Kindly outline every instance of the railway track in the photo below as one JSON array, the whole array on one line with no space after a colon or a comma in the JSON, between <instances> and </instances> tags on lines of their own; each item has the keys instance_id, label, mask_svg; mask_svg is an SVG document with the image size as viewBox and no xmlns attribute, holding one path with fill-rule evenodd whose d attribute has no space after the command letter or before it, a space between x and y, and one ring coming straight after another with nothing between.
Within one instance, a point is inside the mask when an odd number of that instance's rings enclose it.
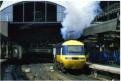
<instances>
[{"instance_id":1,"label":"railway track","mask_svg":"<svg viewBox=\"0 0 121 81\"><path fill-rule=\"evenodd\" d=\"M19 63L8 60L2 63L1 64L1 80L25 80L25 77L24 77L20 68L21 68L21 65Z\"/></svg>"},{"instance_id":2,"label":"railway track","mask_svg":"<svg viewBox=\"0 0 121 81\"><path fill-rule=\"evenodd\" d=\"M66 73L66 74L59 71L60 70L54 69L54 64L52 63L47 63L45 64L38 64L24 65L22 67L22 71L25 72L26 76L31 80L96 80L94 79L89 77L85 74L74 75L73 73L73 75L69 73Z\"/></svg>"},{"instance_id":3,"label":"railway track","mask_svg":"<svg viewBox=\"0 0 121 81\"><path fill-rule=\"evenodd\" d=\"M98 79L97 79L92 76L89 75L91 74L86 73L84 73L86 72L82 70L78 71L69 71L66 73L64 73L59 70L55 68L53 63L41 62L37 61L39 62L36 62L24 63L24 60L22 64L21 61L16 61L12 60L14 61L8 61L3 64L2 65L2 69L1 67L2 73L1 80L33 80L31 81L36 80L63 80L61 81L68 80L100 80ZM103 81L107 81L105 80L103 79Z\"/></svg>"}]
</instances>

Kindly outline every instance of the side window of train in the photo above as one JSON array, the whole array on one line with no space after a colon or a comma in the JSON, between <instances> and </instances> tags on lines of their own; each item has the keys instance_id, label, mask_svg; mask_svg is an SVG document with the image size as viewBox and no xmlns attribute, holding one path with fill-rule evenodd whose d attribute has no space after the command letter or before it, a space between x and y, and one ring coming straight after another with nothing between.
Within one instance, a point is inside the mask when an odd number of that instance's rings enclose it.
<instances>
[{"instance_id":1,"label":"side window of train","mask_svg":"<svg viewBox=\"0 0 121 81\"><path fill-rule=\"evenodd\" d=\"M60 50L61 52L60 48L56 48L56 54L59 55L60 55Z\"/></svg>"}]
</instances>

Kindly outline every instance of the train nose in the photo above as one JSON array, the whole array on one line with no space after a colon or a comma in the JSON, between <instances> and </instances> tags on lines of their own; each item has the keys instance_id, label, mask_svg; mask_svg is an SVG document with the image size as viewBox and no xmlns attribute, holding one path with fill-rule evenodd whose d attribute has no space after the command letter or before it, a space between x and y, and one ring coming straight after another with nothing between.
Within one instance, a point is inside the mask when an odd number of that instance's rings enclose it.
<instances>
[{"instance_id":1,"label":"train nose","mask_svg":"<svg viewBox=\"0 0 121 81\"><path fill-rule=\"evenodd\" d=\"M83 68L84 64L85 66L86 61L86 57L82 56L83 57L76 56L72 56L70 57L65 57L64 61L63 61L65 68L72 69L79 69Z\"/></svg>"},{"instance_id":2,"label":"train nose","mask_svg":"<svg viewBox=\"0 0 121 81\"><path fill-rule=\"evenodd\" d=\"M67 60L69 61L65 61L64 64L65 68L70 69L79 69L83 68L86 62L85 60L77 60L71 61L73 60Z\"/></svg>"}]
</instances>

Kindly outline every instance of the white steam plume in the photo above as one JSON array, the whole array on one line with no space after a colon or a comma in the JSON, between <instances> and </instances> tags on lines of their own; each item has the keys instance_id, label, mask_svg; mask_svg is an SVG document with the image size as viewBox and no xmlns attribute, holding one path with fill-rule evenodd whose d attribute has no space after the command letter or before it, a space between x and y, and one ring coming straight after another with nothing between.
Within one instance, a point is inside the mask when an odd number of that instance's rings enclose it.
<instances>
[{"instance_id":1,"label":"white steam plume","mask_svg":"<svg viewBox=\"0 0 121 81\"><path fill-rule=\"evenodd\" d=\"M78 39L81 35L83 33L83 29L84 29L90 26L90 24L99 13L100 9L100 5L99 7L100 2L98 1L82 0L27 0L30 1L48 1L57 3L65 7L66 9L65 13L66 15L66 16L62 22L63 29L62 27L61 32L61 33L63 37L63 39L67 40L68 39ZM14 1L16 0L9 0L12 1L12 2L8 4L8 1L4 1L4 5L2 5L2 8L1 6L0 11L6 7L8 6L6 5L10 6L10 5L21 1L25 1L24 0L20 0Z\"/></svg>"},{"instance_id":2,"label":"white steam plume","mask_svg":"<svg viewBox=\"0 0 121 81\"><path fill-rule=\"evenodd\" d=\"M83 0L67 0L69 1L65 2L66 9L65 12L66 16L63 21L62 24L63 28L61 29L61 33L63 37L64 40L71 39L78 39L81 35L82 34L84 29L90 26L91 23L99 13L101 9L100 8L100 4L99 6L100 2L99 1L95 1Z\"/></svg>"}]
</instances>

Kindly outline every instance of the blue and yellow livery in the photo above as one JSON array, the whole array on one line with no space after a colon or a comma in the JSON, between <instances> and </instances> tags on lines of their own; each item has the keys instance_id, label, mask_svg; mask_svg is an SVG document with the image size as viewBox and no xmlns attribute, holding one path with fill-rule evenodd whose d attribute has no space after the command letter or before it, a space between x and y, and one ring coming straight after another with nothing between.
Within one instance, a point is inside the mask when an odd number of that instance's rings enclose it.
<instances>
[{"instance_id":1,"label":"blue and yellow livery","mask_svg":"<svg viewBox=\"0 0 121 81\"><path fill-rule=\"evenodd\" d=\"M63 71L66 69L79 69L83 68L86 62L86 56L84 50L84 43L76 40L69 40L63 43L57 44L55 49L54 47L54 53L56 66Z\"/></svg>"}]
</instances>

